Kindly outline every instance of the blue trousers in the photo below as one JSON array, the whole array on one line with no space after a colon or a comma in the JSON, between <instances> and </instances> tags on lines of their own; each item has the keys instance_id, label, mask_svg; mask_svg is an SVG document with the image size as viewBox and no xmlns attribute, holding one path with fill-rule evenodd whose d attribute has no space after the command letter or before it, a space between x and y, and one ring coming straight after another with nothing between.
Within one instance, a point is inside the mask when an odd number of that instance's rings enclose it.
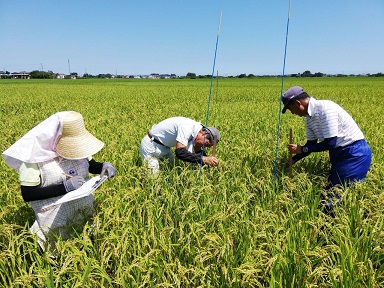
<instances>
[{"instance_id":1,"label":"blue trousers","mask_svg":"<svg viewBox=\"0 0 384 288\"><path fill-rule=\"evenodd\" d=\"M345 147L339 147L335 149L329 151L330 160L331 164L331 172L328 178L329 182L328 189L338 184L347 185L352 182L358 182L363 180L366 176L371 164L372 156L371 150L367 142L363 139L355 142Z\"/></svg>"}]
</instances>

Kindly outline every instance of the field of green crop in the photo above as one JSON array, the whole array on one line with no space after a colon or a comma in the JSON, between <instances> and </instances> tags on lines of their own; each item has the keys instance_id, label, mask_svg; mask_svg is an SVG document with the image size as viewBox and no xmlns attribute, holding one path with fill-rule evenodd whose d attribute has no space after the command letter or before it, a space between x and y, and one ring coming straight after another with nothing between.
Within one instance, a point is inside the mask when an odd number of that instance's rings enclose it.
<instances>
[{"instance_id":1,"label":"field of green crop","mask_svg":"<svg viewBox=\"0 0 384 288\"><path fill-rule=\"evenodd\" d=\"M148 178L139 153L140 141L152 125L170 116L185 116L205 123L210 80L196 79L143 80L125 79L95 80L0 80L1 153L34 126L57 111L74 110L83 114L87 129L107 145L93 157L98 161L111 161L119 171L116 177L102 185L95 193L95 228L88 225L73 239L66 241L58 240L58 254L54 260L41 252L29 229L34 220L33 209L21 199L17 172L0 159L0 287L384 287L384 148L384 82L382 78L355 78L285 79L285 89L298 84L317 99L330 99L340 104L352 115L361 128L373 151L373 163L367 179L353 187L340 192L344 197L344 205L336 209L333 219L317 208L329 168L327 153L315 153L293 167L293 178L288 178L286 169L278 166L275 190L273 173L279 112L280 78L250 79L222 79L214 82L208 124L218 128L223 138L217 146L218 168L200 167L178 161L174 167L163 165L161 176L156 179ZM279 143L279 157L286 157L289 128L293 129L294 142L303 144L305 140L305 120L289 113L281 115L281 131Z\"/></svg>"}]
</instances>

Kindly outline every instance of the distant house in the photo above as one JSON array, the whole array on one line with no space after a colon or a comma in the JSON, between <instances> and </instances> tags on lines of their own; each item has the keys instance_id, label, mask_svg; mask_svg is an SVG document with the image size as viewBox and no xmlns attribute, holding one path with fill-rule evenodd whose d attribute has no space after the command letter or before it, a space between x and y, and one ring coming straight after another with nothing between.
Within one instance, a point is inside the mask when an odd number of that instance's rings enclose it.
<instances>
[{"instance_id":1,"label":"distant house","mask_svg":"<svg viewBox=\"0 0 384 288\"><path fill-rule=\"evenodd\" d=\"M15 79L30 79L30 77L31 77L29 73L25 71L21 71L23 72L13 72L10 74L10 78Z\"/></svg>"},{"instance_id":2,"label":"distant house","mask_svg":"<svg viewBox=\"0 0 384 288\"><path fill-rule=\"evenodd\" d=\"M72 75L74 74L70 75L66 75L65 74L64 79L77 79L76 75Z\"/></svg>"},{"instance_id":3,"label":"distant house","mask_svg":"<svg viewBox=\"0 0 384 288\"><path fill-rule=\"evenodd\" d=\"M57 73L56 76L57 79L64 79L65 78L65 74Z\"/></svg>"},{"instance_id":4,"label":"distant house","mask_svg":"<svg viewBox=\"0 0 384 288\"><path fill-rule=\"evenodd\" d=\"M150 74L148 78L151 79L160 79L160 74L156 73L151 73L153 74Z\"/></svg>"},{"instance_id":5,"label":"distant house","mask_svg":"<svg viewBox=\"0 0 384 288\"><path fill-rule=\"evenodd\" d=\"M9 78L9 71L8 73L4 71L0 71L0 79L5 78Z\"/></svg>"}]
</instances>

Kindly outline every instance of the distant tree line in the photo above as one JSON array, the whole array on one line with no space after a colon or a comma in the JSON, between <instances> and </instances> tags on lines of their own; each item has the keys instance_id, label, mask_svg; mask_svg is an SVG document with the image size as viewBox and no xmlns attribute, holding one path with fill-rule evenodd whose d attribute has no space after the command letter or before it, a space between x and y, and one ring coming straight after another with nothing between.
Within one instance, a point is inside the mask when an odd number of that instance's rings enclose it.
<instances>
[{"instance_id":1,"label":"distant tree line","mask_svg":"<svg viewBox=\"0 0 384 288\"><path fill-rule=\"evenodd\" d=\"M284 77L292 77L299 78L312 77L310 78L319 77L354 77L358 76L377 77L383 77L384 73L366 74L363 75L359 74L358 75L352 74L347 75L345 74L327 74L319 72L313 73L312 73L308 70L305 71L301 73L284 75L286 76ZM281 75L264 75L244 74L240 74L236 76L227 76L227 78L248 78L267 77L277 77L277 76L281 77ZM194 79L199 78L210 78L213 76L209 75L196 75L195 73L189 72L188 72L185 77L186 78Z\"/></svg>"},{"instance_id":2,"label":"distant tree line","mask_svg":"<svg viewBox=\"0 0 384 288\"><path fill-rule=\"evenodd\" d=\"M54 77L54 73L51 71L46 71L48 72L43 71L35 70L30 72L31 78L32 79L53 79Z\"/></svg>"},{"instance_id":3,"label":"distant tree line","mask_svg":"<svg viewBox=\"0 0 384 288\"><path fill-rule=\"evenodd\" d=\"M327 74L319 72L312 73L308 70L304 71L305 72L294 74L288 74L284 76L287 77L304 78L309 77L313 78L318 77L354 77L358 76L375 77L384 77L384 73L366 74L347 74ZM77 72L73 72L69 75L64 78L71 78L71 76L78 78L141 78L139 77L130 76L122 75L116 75L108 73L103 74L93 75L86 73L81 76L79 76ZM51 79L56 78L58 74L51 71L43 71L36 70L29 72L31 79ZM178 77L174 74L170 74L172 79L173 78L204 79L213 77L210 75L195 75L197 73L189 72L184 76L180 76ZM268 75L240 74L236 76L219 76L222 78L246 78L269 77L281 77L281 75ZM11 78L11 73L8 71L0 71L0 78ZM164 78L159 74L155 74L158 75L157 79ZM154 75L154 73L150 75Z\"/></svg>"}]
</instances>

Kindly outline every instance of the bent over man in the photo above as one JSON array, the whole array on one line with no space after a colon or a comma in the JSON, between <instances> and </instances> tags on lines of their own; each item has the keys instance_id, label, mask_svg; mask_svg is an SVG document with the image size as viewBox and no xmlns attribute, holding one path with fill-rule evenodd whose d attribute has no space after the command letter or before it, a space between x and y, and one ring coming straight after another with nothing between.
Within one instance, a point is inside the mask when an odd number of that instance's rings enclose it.
<instances>
[{"instance_id":1,"label":"bent over man","mask_svg":"<svg viewBox=\"0 0 384 288\"><path fill-rule=\"evenodd\" d=\"M220 140L220 133L215 127L204 127L201 123L185 117L172 117L152 126L141 142L140 151L142 158L154 174L159 173L159 159L167 159L171 162L175 161L171 148L175 146L175 153L177 158L183 161L199 164L207 164L215 167L218 163L218 159L213 156L207 156L203 148L214 146L214 139L216 138L218 143Z\"/></svg>"},{"instance_id":2,"label":"bent over man","mask_svg":"<svg viewBox=\"0 0 384 288\"><path fill-rule=\"evenodd\" d=\"M287 109L293 114L306 118L306 130L307 142L302 146L295 144L288 144L288 150L294 154L293 159L294 163L314 152L329 151L329 155L331 164L331 169L326 190L338 184L347 185L355 181L359 181L364 180L370 167L372 155L371 150L364 137L362 132L354 120L344 109L334 102L327 100L318 100L308 95L300 86L294 86L287 90L281 97L284 107L281 113L285 113Z\"/></svg>"}]
</instances>

